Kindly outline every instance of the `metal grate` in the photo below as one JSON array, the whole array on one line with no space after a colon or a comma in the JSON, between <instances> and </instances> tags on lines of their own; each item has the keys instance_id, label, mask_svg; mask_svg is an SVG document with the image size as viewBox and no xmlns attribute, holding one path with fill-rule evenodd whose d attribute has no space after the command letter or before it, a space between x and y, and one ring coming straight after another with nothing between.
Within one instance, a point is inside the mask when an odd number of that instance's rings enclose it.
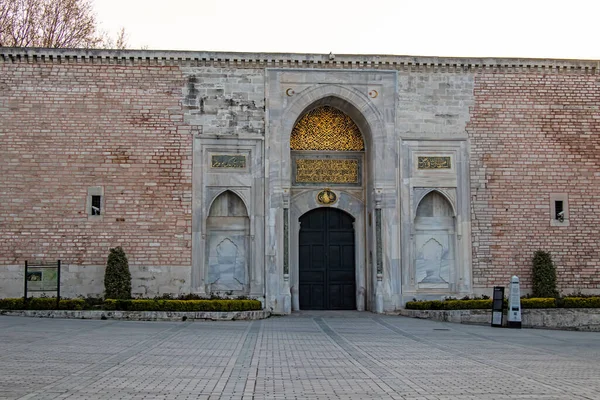
<instances>
[{"instance_id":1,"label":"metal grate","mask_svg":"<svg viewBox=\"0 0 600 400\"><path fill-rule=\"evenodd\" d=\"M290 140L290 150L354 151L364 151L364 143L361 132L358 127L350 117L341 111L335 108L327 106L323 106L308 112L297 122L292 132Z\"/></svg>"}]
</instances>

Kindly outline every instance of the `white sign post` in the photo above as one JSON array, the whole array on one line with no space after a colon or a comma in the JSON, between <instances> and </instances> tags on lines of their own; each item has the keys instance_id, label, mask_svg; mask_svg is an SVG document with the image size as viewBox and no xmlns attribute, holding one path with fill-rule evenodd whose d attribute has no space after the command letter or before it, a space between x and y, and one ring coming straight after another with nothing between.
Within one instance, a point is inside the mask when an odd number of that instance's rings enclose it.
<instances>
[{"instance_id":1,"label":"white sign post","mask_svg":"<svg viewBox=\"0 0 600 400\"><path fill-rule=\"evenodd\" d=\"M520 285L518 276L513 276L511 280L509 297L508 306L508 321L507 326L510 328L521 328L521 315L520 292Z\"/></svg>"}]
</instances>

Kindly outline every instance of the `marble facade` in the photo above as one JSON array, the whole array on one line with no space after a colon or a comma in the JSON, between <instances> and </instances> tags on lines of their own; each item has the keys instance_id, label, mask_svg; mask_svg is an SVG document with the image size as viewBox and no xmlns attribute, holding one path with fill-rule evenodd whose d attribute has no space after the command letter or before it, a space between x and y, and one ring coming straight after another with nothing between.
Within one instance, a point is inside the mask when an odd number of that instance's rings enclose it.
<instances>
[{"instance_id":1,"label":"marble facade","mask_svg":"<svg viewBox=\"0 0 600 400\"><path fill-rule=\"evenodd\" d=\"M322 205L317 200L318 192L329 186L338 199L328 207L340 208L355 219L356 309L382 312L400 307L407 298L467 294L471 292L469 259L463 244L469 240L468 193L468 148L463 132L431 132L430 137L402 139L399 133L404 121L398 121L403 77L394 71L353 71L266 69L265 74L265 137L211 135L204 132L195 136L194 146L194 255L195 285L201 293L208 293L216 288L254 295L264 294L266 305L277 313L288 313L299 309L298 247L299 219L303 214ZM353 154L360 164L358 184L305 183L296 181L297 158L328 158L328 152L291 153L290 136L295 123L307 112L321 106L333 107L349 115L361 130L365 144L365 152ZM249 209L248 251L239 251L241 236L210 236L210 228L204 225L210 203L225 190L237 193ZM213 286L220 276L229 276L229 283L235 270L242 276L243 268L236 269L215 255L215 246L227 246L227 253L245 257L250 284L245 292L238 286ZM436 211L419 218L417 214L418 205L433 189L446 203L441 214ZM216 154L242 154L248 165L238 168L213 168L210 158ZM450 167L443 169L424 169L418 167L418 158L423 157L448 157ZM207 247L207 262L200 256Z\"/></svg>"}]
</instances>

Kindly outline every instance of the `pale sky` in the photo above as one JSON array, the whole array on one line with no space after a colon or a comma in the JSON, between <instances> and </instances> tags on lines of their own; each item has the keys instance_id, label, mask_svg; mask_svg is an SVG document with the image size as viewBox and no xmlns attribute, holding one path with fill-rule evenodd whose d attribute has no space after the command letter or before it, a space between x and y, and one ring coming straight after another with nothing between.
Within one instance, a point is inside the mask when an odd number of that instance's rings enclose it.
<instances>
[{"instance_id":1,"label":"pale sky","mask_svg":"<svg viewBox=\"0 0 600 400\"><path fill-rule=\"evenodd\" d=\"M600 59L599 30L600 0L541 1L535 0L454 0L436 1L414 0L345 0L147 0L93 0L101 28L109 32L116 32L121 26L126 28L130 49L186 50L305 53L422 55L427 56L561 58Z\"/></svg>"}]
</instances>

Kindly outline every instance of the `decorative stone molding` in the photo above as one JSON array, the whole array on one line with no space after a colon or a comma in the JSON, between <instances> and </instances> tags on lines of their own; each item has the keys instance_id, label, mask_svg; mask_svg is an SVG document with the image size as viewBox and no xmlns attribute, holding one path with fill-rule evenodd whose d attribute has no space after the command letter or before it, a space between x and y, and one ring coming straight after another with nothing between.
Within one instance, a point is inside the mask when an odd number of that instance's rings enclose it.
<instances>
[{"instance_id":1,"label":"decorative stone molding","mask_svg":"<svg viewBox=\"0 0 600 400\"><path fill-rule=\"evenodd\" d=\"M418 70L452 72L479 70L514 70L520 72L534 71L597 74L600 67L600 61L585 60L506 58L440 57L381 55L336 55L335 60L331 60L327 54L257 53L214 52L192 51L134 50L66 49L31 48L20 48L0 47L0 62L51 63L138 65L179 66L209 66L235 68L299 68L322 69L377 69ZM295 95L294 88L289 93ZM375 93L370 93L370 99Z\"/></svg>"}]
</instances>

